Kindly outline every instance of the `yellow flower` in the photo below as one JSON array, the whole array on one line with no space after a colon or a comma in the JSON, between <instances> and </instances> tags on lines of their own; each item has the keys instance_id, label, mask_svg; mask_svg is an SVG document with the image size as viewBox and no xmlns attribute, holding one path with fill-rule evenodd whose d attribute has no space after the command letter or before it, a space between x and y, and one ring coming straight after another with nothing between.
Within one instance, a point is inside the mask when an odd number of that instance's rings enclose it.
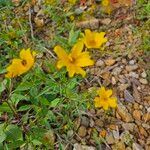
<instances>
[{"instance_id":1,"label":"yellow flower","mask_svg":"<svg viewBox=\"0 0 150 150\"><path fill-rule=\"evenodd\" d=\"M116 108L117 104L117 98L115 97L111 97L112 95L112 90L108 89L110 90L106 90L105 87L101 87L97 92L97 94L100 96L96 97L95 97L94 101L95 103L95 107L99 108L102 107L103 107L104 110L108 110L109 107Z\"/></svg>"},{"instance_id":2,"label":"yellow flower","mask_svg":"<svg viewBox=\"0 0 150 150\"><path fill-rule=\"evenodd\" d=\"M76 0L68 0L68 2L74 5L76 2Z\"/></svg>"},{"instance_id":3,"label":"yellow flower","mask_svg":"<svg viewBox=\"0 0 150 150\"><path fill-rule=\"evenodd\" d=\"M101 33L96 32L92 32L88 29L86 29L85 32L85 34L83 38L84 43L87 48L100 48L101 47L103 43L107 42L107 38L103 37L105 36L105 32L99 32Z\"/></svg>"},{"instance_id":4,"label":"yellow flower","mask_svg":"<svg viewBox=\"0 0 150 150\"><path fill-rule=\"evenodd\" d=\"M110 0L102 0L102 6L108 6L110 2L108 1Z\"/></svg>"},{"instance_id":5,"label":"yellow flower","mask_svg":"<svg viewBox=\"0 0 150 150\"><path fill-rule=\"evenodd\" d=\"M102 0L103 11L108 14L111 14L112 10L112 9L111 5L110 0Z\"/></svg>"},{"instance_id":6,"label":"yellow flower","mask_svg":"<svg viewBox=\"0 0 150 150\"><path fill-rule=\"evenodd\" d=\"M67 54L65 50L62 47L58 46L55 47L54 50L57 55L59 59L57 63L57 68L59 69L65 66L67 69L69 76L69 77L73 77L76 72L76 74L80 74L84 77L86 74L86 72L81 68L83 67L90 66L94 64L94 61L90 59L90 57L89 52L82 52L84 45L82 41L78 41L73 47L70 54Z\"/></svg>"},{"instance_id":7,"label":"yellow flower","mask_svg":"<svg viewBox=\"0 0 150 150\"><path fill-rule=\"evenodd\" d=\"M35 52L31 53L30 49L22 49L20 52L20 58L17 58L13 59L11 64L6 68L7 72L8 73L4 76L8 78L12 78L18 76L19 76L24 73L28 71L33 65L34 64L34 60Z\"/></svg>"}]
</instances>

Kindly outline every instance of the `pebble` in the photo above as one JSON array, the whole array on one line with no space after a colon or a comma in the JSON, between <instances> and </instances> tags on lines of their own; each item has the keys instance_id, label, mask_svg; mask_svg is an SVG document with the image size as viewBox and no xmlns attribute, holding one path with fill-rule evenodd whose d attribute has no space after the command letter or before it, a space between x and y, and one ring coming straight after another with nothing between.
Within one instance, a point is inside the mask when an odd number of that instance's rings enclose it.
<instances>
[{"instance_id":1,"label":"pebble","mask_svg":"<svg viewBox=\"0 0 150 150\"><path fill-rule=\"evenodd\" d=\"M136 126L135 123L123 123L122 125L125 130L133 132Z\"/></svg>"},{"instance_id":2,"label":"pebble","mask_svg":"<svg viewBox=\"0 0 150 150\"><path fill-rule=\"evenodd\" d=\"M115 142L115 140L112 133L110 133L106 135L106 140L108 144L114 144Z\"/></svg>"},{"instance_id":3,"label":"pebble","mask_svg":"<svg viewBox=\"0 0 150 150\"><path fill-rule=\"evenodd\" d=\"M117 67L113 69L112 72L113 75L119 75L121 73L122 69L119 67Z\"/></svg>"},{"instance_id":4,"label":"pebble","mask_svg":"<svg viewBox=\"0 0 150 150\"><path fill-rule=\"evenodd\" d=\"M133 143L132 145L132 149L135 150L144 150L143 147L142 147L138 144L137 143Z\"/></svg>"},{"instance_id":5,"label":"pebble","mask_svg":"<svg viewBox=\"0 0 150 150\"><path fill-rule=\"evenodd\" d=\"M118 103L117 112L122 119L123 121L129 123L127 122L132 122L133 120L132 116L130 114L124 105L120 103L119 105Z\"/></svg>"},{"instance_id":6,"label":"pebble","mask_svg":"<svg viewBox=\"0 0 150 150\"><path fill-rule=\"evenodd\" d=\"M124 93L124 97L126 101L130 102L134 102L134 98L128 90L125 90Z\"/></svg>"},{"instance_id":7,"label":"pebble","mask_svg":"<svg viewBox=\"0 0 150 150\"><path fill-rule=\"evenodd\" d=\"M131 77L135 78L139 78L139 75L138 74L134 72L130 72L129 75Z\"/></svg>"},{"instance_id":8,"label":"pebble","mask_svg":"<svg viewBox=\"0 0 150 150\"><path fill-rule=\"evenodd\" d=\"M73 146L73 150L97 150L92 146L82 145L78 143L75 143Z\"/></svg>"},{"instance_id":9,"label":"pebble","mask_svg":"<svg viewBox=\"0 0 150 150\"><path fill-rule=\"evenodd\" d=\"M146 78L147 76L146 72L144 70L141 74L142 79L143 78Z\"/></svg>"},{"instance_id":10,"label":"pebble","mask_svg":"<svg viewBox=\"0 0 150 150\"><path fill-rule=\"evenodd\" d=\"M111 19L109 18L104 18L106 19L102 19L101 22L101 23L105 25L109 25L111 23Z\"/></svg>"},{"instance_id":11,"label":"pebble","mask_svg":"<svg viewBox=\"0 0 150 150\"><path fill-rule=\"evenodd\" d=\"M98 119L96 120L95 121L95 125L99 127L103 127L104 125L104 124L102 120L103 119Z\"/></svg>"},{"instance_id":12,"label":"pebble","mask_svg":"<svg viewBox=\"0 0 150 150\"><path fill-rule=\"evenodd\" d=\"M84 116L82 116L81 119L81 125L86 126L84 127L89 127L90 121L88 117Z\"/></svg>"},{"instance_id":13,"label":"pebble","mask_svg":"<svg viewBox=\"0 0 150 150\"><path fill-rule=\"evenodd\" d=\"M121 141L118 142L114 145L112 146L112 150L126 150L125 144Z\"/></svg>"},{"instance_id":14,"label":"pebble","mask_svg":"<svg viewBox=\"0 0 150 150\"><path fill-rule=\"evenodd\" d=\"M85 137L87 133L86 127L82 126L80 126L80 128L78 130L78 135L81 137Z\"/></svg>"},{"instance_id":15,"label":"pebble","mask_svg":"<svg viewBox=\"0 0 150 150\"><path fill-rule=\"evenodd\" d=\"M144 122L149 122L150 120L150 113L147 113L143 115L143 118Z\"/></svg>"},{"instance_id":16,"label":"pebble","mask_svg":"<svg viewBox=\"0 0 150 150\"><path fill-rule=\"evenodd\" d=\"M111 66L115 64L116 60L114 59L108 58L110 59L105 60L105 64L108 66Z\"/></svg>"},{"instance_id":17,"label":"pebble","mask_svg":"<svg viewBox=\"0 0 150 150\"><path fill-rule=\"evenodd\" d=\"M144 78L140 78L139 81L143 84L145 85L148 84L148 81L145 79Z\"/></svg>"},{"instance_id":18,"label":"pebble","mask_svg":"<svg viewBox=\"0 0 150 150\"><path fill-rule=\"evenodd\" d=\"M135 60L130 60L129 63L130 65L134 65L135 64Z\"/></svg>"},{"instance_id":19,"label":"pebble","mask_svg":"<svg viewBox=\"0 0 150 150\"><path fill-rule=\"evenodd\" d=\"M128 72L130 72L138 69L138 65L128 65L125 67Z\"/></svg>"},{"instance_id":20,"label":"pebble","mask_svg":"<svg viewBox=\"0 0 150 150\"><path fill-rule=\"evenodd\" d=\"M100 59L98 60L97 61L95 65L99 67L101 67L105 65L104 61Z\"/></svg>"},{"instance_id":21,"label":"pebble","mask_svg":"<svg viewBox=\"0 0 150 150\"><path fill-rule=\"evenodd\" d=\"M145 129L141 126L139 126L139 130L140 134L146 137L148 137L148 135Z\"/></svg>"},{"instance_id":22,"label":"pebble","mask_svg":"<svg viewBox=\"0 0 150 150\"><path fill-rule=\"evenodd\" d=\"M117 82L115 78L116 77L112 77L111 81L114 86Z\"/></svg>"},{"instance_id":23,"label":"pebble","mask_svg":"<svg viewBox=\"0 0 150 150\"><path fill-rule=\"evenodd\" d=\"M143 111L138 110L134 110L133 113L133 118L136 120L141 120L142 112Z\"/></svg>"}]
</instances>

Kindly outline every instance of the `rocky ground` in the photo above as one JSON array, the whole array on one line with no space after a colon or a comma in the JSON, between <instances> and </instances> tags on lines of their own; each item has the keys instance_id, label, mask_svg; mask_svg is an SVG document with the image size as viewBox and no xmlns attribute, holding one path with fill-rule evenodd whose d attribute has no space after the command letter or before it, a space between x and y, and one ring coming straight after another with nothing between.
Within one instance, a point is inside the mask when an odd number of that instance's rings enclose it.
<instances>
[{"instance_id":1,"label":"rocky ground","mask_svg":"<svg viewBox=\"0 0 150 150\"><path fill-rule=\"evenodd\" d=\"M102 24L99 28L107 25L108 29L107 36L109 40L106 44L106 49L108 49L110 53L103 55L97 52L94 52L97 59L95 66L87 70L90 74L86 81L82 83L81 88L83 90L88 88L90 92L93 86L99 87L102 85L109 87L113 90L118 99L118 105L117 109L109 114L107 114L101 109L97 110L91 109L75 121L76 126L74 131L72 130L68 131L68 136L71 136L70 144L67 145L66 148L76 150L94 150L98 149L107 150L111 149L114 150L150 150L150 86L149 82L147 78L146 68L148 65L148 61L144 59L143 54L139 50L139 46L141 43L141 36L134 34L132 29L137 26L136 21L133 16L133 12L131 13L125 9L119 9L116 13L114 18L106 18L101 20ZM117 17L122 11L125 14L123 18ZM98 144L97 138L100 138L102 144ZM94 24L98 22L96 20ZM119 27L118 25L121 23Z\"/></svg>"}]
</instances>

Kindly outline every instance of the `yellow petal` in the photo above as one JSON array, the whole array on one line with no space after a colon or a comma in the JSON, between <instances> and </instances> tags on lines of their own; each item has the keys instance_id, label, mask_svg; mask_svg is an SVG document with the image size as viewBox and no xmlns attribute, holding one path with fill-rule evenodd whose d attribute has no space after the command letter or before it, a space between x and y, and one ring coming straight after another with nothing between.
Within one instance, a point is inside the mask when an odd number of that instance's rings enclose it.
<instances>
[{"instance_id":1,"label":"yellow petal","mask_svg":"<svg viewBox=\"0 0 150 150\"><path fill-rule=\"evenodd\" d=\"M79 40L73 47L71 51L71 56L74 58L78 57L78 54L79 56L82 51L84 46L84 44L82 40L81 40Z\"/></svg>"},{"instance_id":2,"label":"yellow petal","mask_svg":"<svg viewBox=\"0 0 150 150\"><path fill-rule=\"evenodd\" d=\"M55 46L54 51L57 55L59 59L63 59L61 60L65 59L63 60L68 60L68 55L64 49L60 46Z\"/></svg>"},{"instance_id":3,"label":"yellow petal","mask_svg":"<svg viewBox=\"0 0 150 150\"><path fill-rule=\"evenodd\" d=\"M106 110L108 110L109 106L108 107L108 103L104 103L103 105L103 109Z\"/></svg>"},{"instance_id":4,"label":"yellow petal","mask_svg":"<svg viewBox=\"0 0 150 150\"><path fill-rule=\"evenodd\" d=\"M86 73L82 68L78 67L77 69L76 67L76 72L77 74L81 74L83 78L84 76L85 78Z\"/></svg>"},{"instance_id":5,"label":"yellow petal","mask_svg":"<svg viewBox=\"0 0 150 150\"><path fill-rule=\"evenodd\" d=\"M117 98L113 97L114 98L110 98L108 99L109 105L110 107L115 108L117 107Z\"/></svg>"},{"instance_id":6,"label":"yellow petal","mask_svg":"<svg viewBox=\"0 0 150 150\"><path fill-rule=\"evenodd\" d=\"M78 66L83 67L90 66L94 64L94 61L90 59L89 52L83 52L77 59L75 64Z\"/></svg>"},{"instance_id":7,"label":"yellow petal","mask_svg":"<svg viewBox=\"0 0 150 150\"><path fill-rule=\"evenodd\" d=\"M102 87L97 90L97 93L100 97L102 93L103 95L106 91L105 92L105 87L102 86Z\"/></svg>"},{"instance_id":8,"label":"yellow petal","mask_svg":"<svg viewBox=\"0 0 150 150\"><path fill-rule=\"evenodd\" d=\"M76 71L75 67L73 65L69 65L68 67L67 65L67 72L68 70L69 77L73 77Z\"/></svg>"},{"instance_id":9,"label":"yellow petal","mask_svg":"<svg viewBox=\"0 0 150 150\"><path fill-rule=\"evenodd\" d=\"M100 102L99 97L95 97L94 102L96 103L94 103L96 108L98 108L102 107L99 102L99 100Z\"/></svg>"},{"instance_id":10,"label":"yellow petal","mask_svg":"<svg viewBox=\"0 0 150 150\"><path fill-rule=\"evenodd\" d=\"M106 90L106 97L109 98L112 94L113 93L112 90L108 89L110 90Z\"/></svg>"},{"instance_id":11,"label":"yellow petal","mask_svg":"<svg viewBox=\"0 0 150 150\"><path fill-rule=\"evenodd\" d=\"M12 65L11 63L6 69L7 71L7 75L6 73L5 77L10 78L12 78L20 75L25 72L25 69L23 65L22 64L22 60L20 59L13 59L12 61Z\"/></svg>"},{"instance_id":12,"label":"yellow petal","mask_svg":"<svg viewBox=\"0 0 150 150\"><path fill-rule=\"evenodd\" d=\"M67 65L66 64L63 60L58 60L57 63L57 68L59 69Z\"/></svg>"}]
</instances>

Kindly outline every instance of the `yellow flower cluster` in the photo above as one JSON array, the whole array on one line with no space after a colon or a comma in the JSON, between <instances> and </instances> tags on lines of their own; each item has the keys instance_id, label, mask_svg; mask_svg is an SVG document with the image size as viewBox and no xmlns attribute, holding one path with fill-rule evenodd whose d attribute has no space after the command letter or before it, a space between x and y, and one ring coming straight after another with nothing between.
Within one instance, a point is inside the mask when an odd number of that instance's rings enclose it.
<instances>
[{"instance_id":1,"label":"yellow flower cluster","mask_svg":"<svg viewBox=\"0 0 150 150\"><path fill-rule=\"evenodd\" d=\"M88 29L86 29L85 32L85 34L83 34L83 38L78 40L78 41L73 47L70 54L67 54L64 49L60 46L56 46L54 49L54 51L57 55L58 57L57 68L59 69L65 66L69 75L69 77L73 77L76 72L76 74L80 74L84 77L86 74L86 72L81 68L83 67L90 66L94 64L94 61L90 59L90 57L89 52L85 51L83 52L84 45L88 48L99 48L101 47L103 43L107 42L107 38L103 37L105 36L105 32L99 32L101 33L96 32L92 32Z\"/></svg>"},{"instance_id":2,"label":"yellow flower cluster","mask_svg":"<svg viewBox=\"0 0 150 150\"><path fill-rule=\"evenodd\" d=\"M58 57L57 65L56 65L58 69L60 69L65 66L69 76L69 77L73 77L76 74L81 74L83 78L84 76L85 78L86 72L81 68L84 67L90 66L94 64L94 61L92 60L90 55L88 51L84 51L84 46L89 49L92 48L100 48L106 41L107 43L107 38L103 37L105 36L105 32L93 32L86 28L85 33L81 39L78 39L77 43L73 46L70 53L69 54L60 46L59 45L54 47L54 51ZM34 64L35 60L35 51L31 52L31 50L29 49L22 49L20 52L20 58L14 58L11 63L6 69L7 72L4 77L11 78L22 75L23 74L30 70ZM95 97L94 102L95 100L95 107L100 108L98 107L103 107L104 110L106 110L110 107L115 108L117 105L117 100L115 97L111 97L112 93L112 90L107 90L103 87L102 87L97 91L98 97Z\"/></svg>"},{"instance_id":3,"label":"yellow flower cluster","mask_svg":"<svg viewBox=\"0 0 150 150\"><path fill-rule=\"evenodd\" d=\"M116 108L117 104L117 98L115 97L111 97L112 95L112 90L108 89L110 90L106 90L105 87L101 87L98 91L97 89L97 93L98 97L95 97L94 102L95 100L95 107L98 108L103 107L104 110L108 110L109 107Z\"/></svg>"}]
</instances>

